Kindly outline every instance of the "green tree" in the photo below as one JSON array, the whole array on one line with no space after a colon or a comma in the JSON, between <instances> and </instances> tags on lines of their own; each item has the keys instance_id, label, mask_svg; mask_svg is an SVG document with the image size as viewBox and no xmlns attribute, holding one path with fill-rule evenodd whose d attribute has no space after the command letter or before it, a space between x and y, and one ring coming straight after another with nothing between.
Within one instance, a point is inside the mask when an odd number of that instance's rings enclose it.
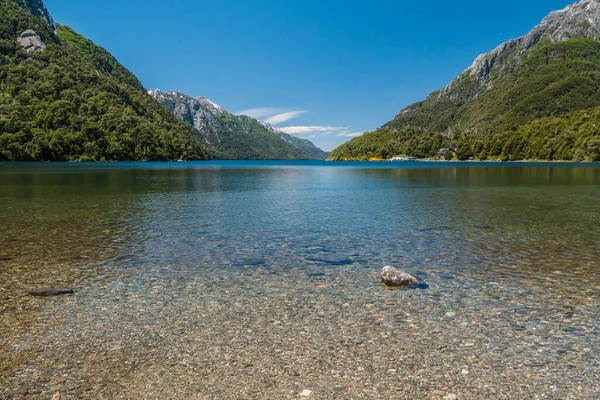
<instances>
[{"instance_id":1,"label":"green tree","mask_svg":"<svg viewBox=\"0 0 600 400\"><path fill-rule=\"evenodd\" d=\"M586 147L587 149L587 155L590 159L592 161L600 161L600 137L596 138L594 138L589 140Z\"/></svg>"}]
</instances>

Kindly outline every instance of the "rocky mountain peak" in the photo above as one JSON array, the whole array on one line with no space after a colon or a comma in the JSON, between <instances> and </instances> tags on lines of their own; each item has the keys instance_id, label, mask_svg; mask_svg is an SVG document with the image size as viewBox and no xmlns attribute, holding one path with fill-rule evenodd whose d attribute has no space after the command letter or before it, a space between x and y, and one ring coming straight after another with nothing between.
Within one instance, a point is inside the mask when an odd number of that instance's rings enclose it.
<instances>
[{"instance_id":1,"label":"rocky mountain peak","mask_svg":"<svg viewBox=\"0 0 600 400\"><path fill-rule=\"evenodd\" d=\"M208 99L201 97L194 98L178 91L171 91L164 93L157 89L152 89L148 91L149 95L157 100L166 107L178 118L186 122L198 130L202 131L212 124L218 118L232 115L221 107Z\"/></svg>"},{"instance_id":2,"label":"rocky mountain peak","mask_svg":"<svg viewBox=\"0 0 600 400\"><path fill-rule=\"evenodd\" d=\"M308 140L294 137L283 132L269 124L247 116L232 114L205 97L192 97L180 92L172 91L164 93L157 89L151 89L147 93L172 112L176 117L192 126L197 132L201 142L209 148L215 158L228 159L325 159L328 155Z\"/></svg>"},{"instance_id":3,"label":"rocky mountain peak","mask_svg":"<svg viewBox=\"0 0 600 400\"><path fill-rule=\"evenodd\" d=\"M564 41L576 38L600 39L600 0L582 0L567 6L561 10L554 11L544 18L541 23L532 29L527 35L514 39L502 44L490 52L478 56L470 67L466 69L464 73L442 90L439 96L442 97L452 90L457 82L466 75L473 76L479 88L486 81L492 70L500 70L508 61L512 61L512 57L505 57L516 51L515 57L520 57L523 53L536 44L543 38L547 38L554 42Z\"/></svg>"},{"instance_id":4,"label":"rocky mountain peak","mask_svg":"<svg viewBox=\"0 0 600 400\"><path fill-rule=\"evenodd\" d=\"M23 6L33 15L37 17L42 18L55 33L57 33L57 28L55 23L53 19L47 9L43 1L44 0L22 0Z\"/></svg>"},{"instance_id":5,"label":"rocky mountain peak","mask_svg":"<svg viewBox=\"0 0 600 400\"><path fill-rule=\"evenodd\" d=\"M206 98L202 97L197 97L193 99L204 107L210 110L213 114L218 115L225 115L229 114L226 110L217 104Z\"/></svg>"}]
</instances>

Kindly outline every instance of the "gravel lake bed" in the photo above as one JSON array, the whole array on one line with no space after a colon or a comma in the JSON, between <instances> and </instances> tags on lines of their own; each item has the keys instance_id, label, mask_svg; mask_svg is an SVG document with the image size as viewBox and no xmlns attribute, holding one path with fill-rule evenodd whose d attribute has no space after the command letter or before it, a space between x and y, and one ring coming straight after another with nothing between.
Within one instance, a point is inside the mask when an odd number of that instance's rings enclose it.
<instances>
[{"instance_id":1,"label":"gravel lake bed","mask_svg":"<svg viewBox=\"0 0 600 400\"><path fill-rule=\"evenodd\" d=\"M600 398L600 204L600 166L489 166L445 165L374 167L359 164L245 163L195 163L187 165L139 164L124 166L0 166L0 277L0 400L49 399L57 392L68 399L589 399ZM427 283L415 289L385 287L379 278L383 265L393 265ZM30 287L72 288L75 293L50 297L28 296Z\"/></svg>"}]
</instances>

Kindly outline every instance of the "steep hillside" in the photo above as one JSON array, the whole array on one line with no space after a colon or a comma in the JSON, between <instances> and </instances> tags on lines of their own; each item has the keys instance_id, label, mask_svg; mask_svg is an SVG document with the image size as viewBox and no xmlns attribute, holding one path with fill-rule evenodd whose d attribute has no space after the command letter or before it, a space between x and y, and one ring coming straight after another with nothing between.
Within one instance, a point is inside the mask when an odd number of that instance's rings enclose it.
<instances>
[{"instance_id":1,"label":"steep hillside","mask_svg":"<svg viewBox=\"0 0 600 400\"><path fill-rule=\"evenodd\" d=\"M432 157L440 147L457 146L461 157L516 159L531 158L572 160L578 158L594 160L594 153L587 148L588 141L596 138L600 132L584 132L568 122L578 120L571 113L600 106L600 0L584 0L552 13L527 35L505 43L489 53L479 56L469 68L446 87L433 93L425 100L405 108L392 120L373 133L368 133L341 146L332 152L331 159L365 159L371 157L387 158L397 154L405 154L420 157ZM536 141L530 152L513 152L509 143L522 142L526 124L543 118L550 118L554 125L542 124L552 131L547 142ZM544 147L558 147L564 150L553 152L542 151ZM587 115L597 115L591 109Z\"/></svg>"},{"instance_id":2,"label":"steep hillside","mask_svg":"<svg viewBox=\"0 0 600 400\"><path fill-rule=\"evenodd\" d=\"M150 97L136 78L107 52L68 28L55 25L41 0L0 0L0 160L64 161L73 160L154 160L207 159L208 153L193 135L189 127L177 120Z\"/></svg>"},{"instance_id":3,"label":"steep hillside","mask_svg":"<svg viewBox=\"0 0 600 400\"><path fill-rule=\"evenodd\" d=\"M278 159L282 160L303 159L325 159L326 154L309 142L286 134L267 124L258 121L248 116L235 116L209 100L201 97L193 98L180 92L175 91L164 93L156 89L151 89L148 93L179 119L193 127L199 140L208 148L213 158L220 159Z\"/></svg>"},{"instance_id":4,"label":"steep hillside","mask_svg":"<svg viewBox=\"0 0 600 400\"><path fill-rule=\"evenodd\" d=\"M280 130L265 122L260 123L270 131L276 134L282 138L285 142L295 147L305 154L309 159L316 160L324 160L328 157L329 153L322 150L314 145L311 141L288 134Z\"/></svg>"}]
</instances>

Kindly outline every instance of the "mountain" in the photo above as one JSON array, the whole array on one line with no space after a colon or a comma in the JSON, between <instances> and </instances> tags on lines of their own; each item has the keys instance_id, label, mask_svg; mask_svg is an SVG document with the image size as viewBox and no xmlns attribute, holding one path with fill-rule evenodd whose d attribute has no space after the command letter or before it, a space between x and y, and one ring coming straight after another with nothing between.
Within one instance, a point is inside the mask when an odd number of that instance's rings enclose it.
<instances>
[{"instance_id":1,"label":"mountain","mask_svg":"<svg viewBox=\"0 0 600 400\"><path fill-rule=\"evenodd\" d=\"M276 134L287 143L295 147L305 154L309 159L314 160L324 160L328 157L329 153L322 150L314 145L311 141L288 134L280 130L265 122L259 121L265 128L272 132Z\"/></svg>"},{"instance_id":2,"label":"mountain","mask_svg":"<svg viewBox=\"0 0 600 400\"><path fill-rule=\"evenodd\" d=\"M203 159L208 158L208 152L194 136L189 126L179 121L148 95L138 79L106 51L67 27L55 24L42 0L0 0L0 161L152 160Z\"/></svg>"},{"instance_id":3,"label":"mountain","mask_svg":"<svg viewBox=\"0 0 600 400\"><path fill-rule=\"evenodd\" d=\"M267 124L246 116L235 116L206 98L200 97L193 98L183 93L174 91L164 93L157 89L151 89L148 93L179 119L193 127L199 140L209 149L212 157L218 159L278 159L283 160L306 159L325 159L327 154L316 147L311 142L288 135Z\"/></svg>"},{"instance_id":4,"label":"mountain","mask_svg":"<svg viewBox=\"0 0 600 400\"><path fill-rule=\"evenodd\" d=\"M49 27L54 33L58 33L58 29L53 19L49 13L43 1L41 0L22 0L21 2L23 7L32 15L39 18L43 19Z\"/></svg>"},{"instance_id":5,"label":"mountain","mask_svg":"<svg viewBox=\"0 0 600 400\"><path fill-rule=\"evenodd\" d=\"M424 100L405 108L392 120L374 132L370 132L339 147L329 157L336 160L351 159L387 158L402 154L420 157L431 157L442 147L457 146L460 159L470 158L511 160L528 159L563 160L599 160L597 147L600 142L599 120L591 120L597 115L600 102L600 0L583 0L551 13L525 36L508 41L490 52L477 57L471 66L444 88L433 93Z\"/></svg>"}]
</instances>

